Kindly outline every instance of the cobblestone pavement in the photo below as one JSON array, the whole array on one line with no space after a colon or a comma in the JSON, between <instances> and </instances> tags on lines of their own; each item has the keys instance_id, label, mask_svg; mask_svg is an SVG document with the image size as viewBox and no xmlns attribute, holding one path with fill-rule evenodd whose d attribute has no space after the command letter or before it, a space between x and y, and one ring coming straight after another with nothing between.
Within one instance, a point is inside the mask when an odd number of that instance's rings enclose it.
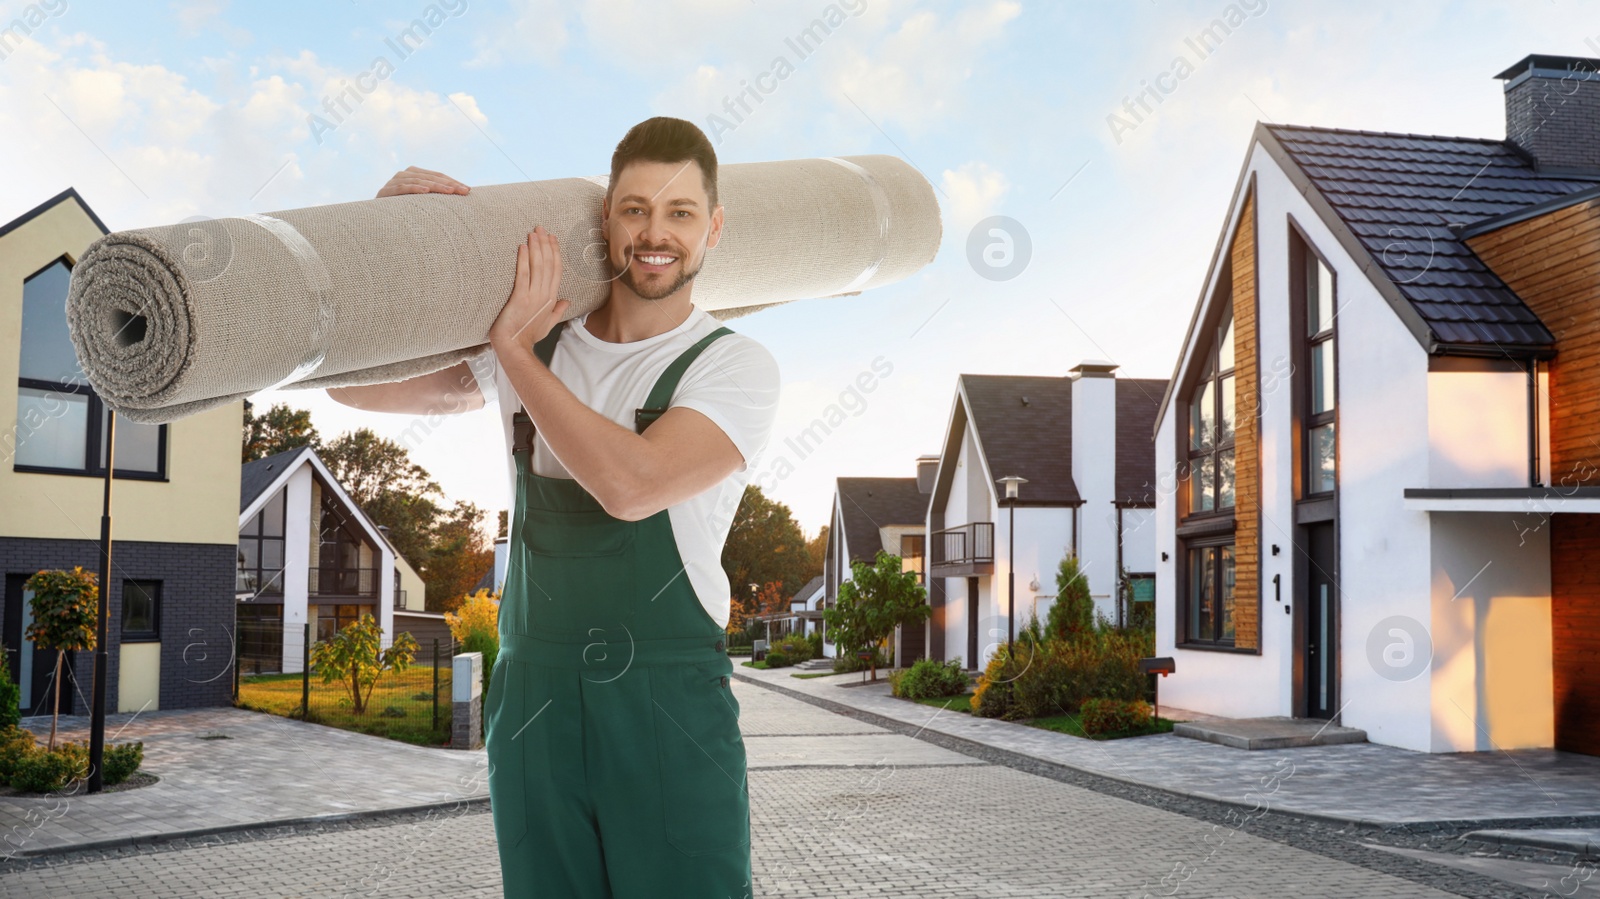
<instances>
[{"instance_id":1,"label":"cobblestone pavement","mask_svg":"<svg viewBox=\"0 0 1600 899\"><path fill-rule=\"evenodd\" d=\"M1428 754L1370 743L1296 748L1280 752L1246 751L1167 734L1106 743L1062 738L1058 734L1016 723L948 713L933 717L922 707L891 697L887 681L842 689L837 684L859 681L860 674L810 679L793 678L785 668L768 671L735 664L735 676L943 733L1112 778L1217 800L1254 804L1248 793L1278 755L1293 759L1297 773L1283 782L1273 804L1277 809L1338 820L1393 826L1477 821L1480 827L1506 825L1526 828L1539 821L1560 822L1560 826L1600 826L1600 758L1548 750Z\"/></svg>"},{"instance_id":2,"label":"cobblestone pavement","mask_svg":"<svg viewBox=\"0 0 1600 899\"><path fill-rule=\"evenodd\" d=\"M1515 885L1547 871L1555 883L1570 869L1546 860L1517 860L1520 881L1495 879L1493 867L1434 864L1428 854L1464 858L1449 836L1395 834L1286 817L1270 809L1272 790L1296 776L1292 767L1257 753L1279 778L1262 782L1268 799L1254 815L1220 803L1139 788L1006 752L963 745L945 736L737 680L750 767L756 896L807 898L845 896L922 897L1395 897L1568 895ZM409 895L499 897L492 819L483 803L465 802L449 809L211 835L0 864L0 897L169 897ZM825 747L816 757L788 758L796 747ZM1405 844L1406 853L1369 845L1376 839Z\"/></svg>"}]
</instances>

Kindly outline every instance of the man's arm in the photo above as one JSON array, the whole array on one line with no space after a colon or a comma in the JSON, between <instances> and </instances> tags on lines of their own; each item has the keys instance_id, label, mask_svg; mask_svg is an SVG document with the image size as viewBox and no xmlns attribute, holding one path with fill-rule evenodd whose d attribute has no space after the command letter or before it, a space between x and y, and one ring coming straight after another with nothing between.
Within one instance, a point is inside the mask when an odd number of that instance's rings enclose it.
<instances>
[{"instance_id":1,"label":"man's arm","mask_svg":"<svg viewBox=\"0 0 1600 899\"><path fill-rule=\"evenodd\" d=\"M467 362L462 362L436 372L390 383L333 388L327 388L326 392L329 397L347 406L368 411L431 415L455 414L482 408L485 404L485 398Z\"/></svg>"},{"instance_id":2,"label":"man's arm","mask_svg":"<svg viewBox=\"0 0 1600 899\"><path fill-rule=\"evenodd\" d=\"M607 513L622 520L638 521L710 489L744 465L744 457L723 429L701 412L682 406L669 407L641 436L587 407L526 347L501 345L496 347L501 366L545 443L574 479L600 502Z\"/></svg>"}]
</instances>

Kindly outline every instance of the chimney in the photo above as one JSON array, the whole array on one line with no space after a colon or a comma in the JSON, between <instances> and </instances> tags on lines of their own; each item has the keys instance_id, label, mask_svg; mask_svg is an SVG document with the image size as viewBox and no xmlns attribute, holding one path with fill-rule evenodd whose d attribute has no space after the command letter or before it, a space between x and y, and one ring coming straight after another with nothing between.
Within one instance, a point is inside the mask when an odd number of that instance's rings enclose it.
<instances>
[{"instance_id":1,"label":"chimney","mask_svg":"<svg viewBox=\"0 0 1600 899\"><path fill-rule=\"evenodd\" d=\"M933 489L940 457L936 454L918 456L916 464L916 475L919 492L923 494L931 494Z\"/></svg>"},{"instance_id":2,"label":"chimney","mask_svg":"<svg viewBox=\"0 0 1600 899\"><path fill-rule=\"evenodd\" d=\"M1600 59L1562 56L1530 55L1495 77L1505 81L1506 140L1533 158L1536 168L1543 173L1593 174L1600 171Z\"/></svg>"}]
</instances>

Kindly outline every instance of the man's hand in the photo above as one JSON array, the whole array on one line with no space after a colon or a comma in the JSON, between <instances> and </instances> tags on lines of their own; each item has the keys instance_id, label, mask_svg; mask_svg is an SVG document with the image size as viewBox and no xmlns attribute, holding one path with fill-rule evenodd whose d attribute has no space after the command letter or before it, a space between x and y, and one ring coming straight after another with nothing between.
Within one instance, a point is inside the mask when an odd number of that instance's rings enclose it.
<instances>
[{"instance_id":1,"label":"man's hand","mask_svg":"<svg viewBox=\"0 0 1600 899\"><path fill-rule=\"evenodd\" d=\"M395 174L377 193L376 198L408 194L433 193L466 194L471 190L468 186L444 174L415 166L411 166Z\"/></svg>"},{"instance_id":2,"label":"man's hand","mask_svg":"<svg viewBox=\"0 0 1600 899\"><path fill-rule=\"evenodd\" d=\"M526 350L549 334L571 304L569 300L555 298L560 283L562 267L557 238L539 225L529 234L525 245L519 245L514 285L508 300L489 330L488 337L498 355L515 346Z\"/></svg>"}]
</instances>

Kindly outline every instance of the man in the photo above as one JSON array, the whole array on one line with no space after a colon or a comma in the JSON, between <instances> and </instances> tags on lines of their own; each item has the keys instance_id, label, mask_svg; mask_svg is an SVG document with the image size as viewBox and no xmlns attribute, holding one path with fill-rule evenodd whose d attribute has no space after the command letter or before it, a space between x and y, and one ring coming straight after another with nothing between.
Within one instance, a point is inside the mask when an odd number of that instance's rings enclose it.
<instances>
[{"instance_id":1,"label":"man","mask_svg":"<svg viewBox=\"0 0 1600 899\"><path fill-rule=\"evenodd\" d=\"M470 363L398 383L328 390L330 397L361 409L407 412L462 411L497 400L515 460L509 565L500 610L501 643L485 704L491 802L506 896L570 897L750 897L749 791L725 637L731 592L719 557L750 472L749 462L770 437L779 393L778 367L768 350L692 306L693 280L720 239L725 213L717 201L715 153L702 131L681 119L653 118L633 127L617 146L601 214L613 277L607 301L588 314L563 323L558 242L540 227L517 250L515 287L489 333L491 349ZM394 176L378 196L424 192L467 193L469 188L439 173L413 167Z\"/></svg>"}]
</instances>

